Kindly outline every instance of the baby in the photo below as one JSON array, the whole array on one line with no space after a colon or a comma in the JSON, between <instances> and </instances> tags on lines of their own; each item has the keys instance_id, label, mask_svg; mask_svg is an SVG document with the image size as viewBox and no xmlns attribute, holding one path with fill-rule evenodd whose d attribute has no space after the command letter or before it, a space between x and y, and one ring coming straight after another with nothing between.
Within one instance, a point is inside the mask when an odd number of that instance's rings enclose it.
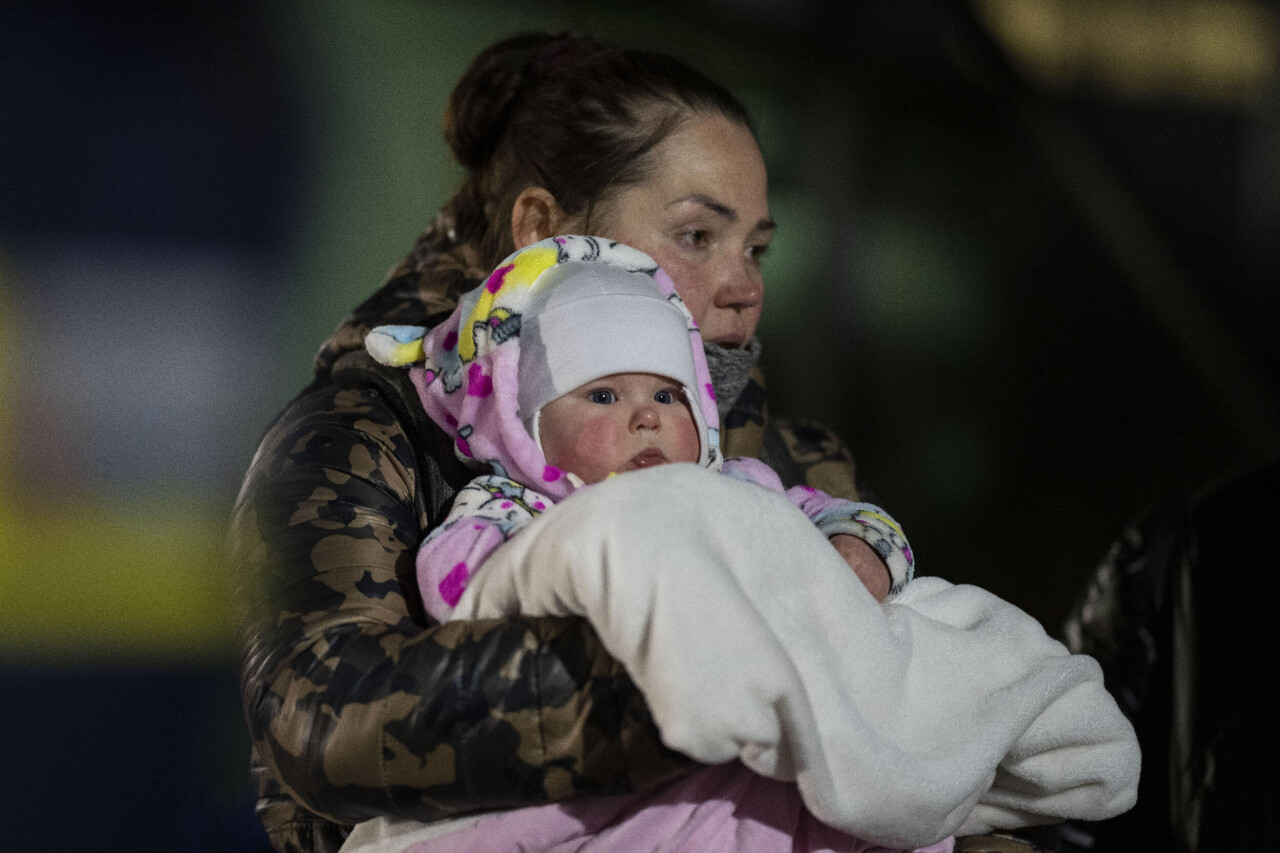
<instances>
[{"instance_id":1,"label":"baby","mask_svg":"<svg viewBox=\"0 0 1280 853\"><path fill-rule=\"evenodd\" d=\"M487 471L460 491L446 520L428 536L418 555L418 581L426 612L439 621L449 620L472 575L496 549L534 518L579 488L625 472L670 463L692 463L781 492L785 489L772 469L755 459L722 460L718 444L718 417L699 332L668 277L648 256L624 246L584 237L556 237L514 254L479 288L465 296L451 318L424 338L421 327L379 327L366 340L371 354L388 364L423 361L411 373L429 417L454 437L459 457ZM912 554L899 526L877 506L834 498L809 487L794 487L785 493L827 537L856 537L874 548L890 577L889 596L899 593L912 576Z\"/></svg>"},{"instance_id":2,"label":"baby","mask_svg":"<svg viewBox=\"0 0 1280 853\"><path fill-rule=\"evenodd\" d=\"M783 493L828 537L856 537L870 545L890 576L889 598L900 592L912 577L912 555L898 525L878 507L831 497L805 485L785 490L777 474L757 459L721 459L714 396L697 326L668 277L647 255L618 244L572 236L543 241L513 255L480 287L465 296L450 319L427 334L420 327L379 327L365 341L370 353L386 364L409 364L427 414L454 438L459 458L485 470L458 493L446 520L425 539L417 558L418 581L426 613L446 622L489 557L535 518L575 492L615 476L667 464L693 464ZM579 798L563 803L432 825L399 824L387 846L358 846L373 830L359 830L349 847L361 850L434 850L428 838L470 849L559 849L564 844L594 843L605 849L686 849L672 839L690 835L688 850L878 851L886 849L825 826L805 810L794 785L757 775L736 763L710 767L646 794ZM950 838L929 850L950 850ZM782 813L790 826L773 825Z\"/></svg>"}]
</instances>

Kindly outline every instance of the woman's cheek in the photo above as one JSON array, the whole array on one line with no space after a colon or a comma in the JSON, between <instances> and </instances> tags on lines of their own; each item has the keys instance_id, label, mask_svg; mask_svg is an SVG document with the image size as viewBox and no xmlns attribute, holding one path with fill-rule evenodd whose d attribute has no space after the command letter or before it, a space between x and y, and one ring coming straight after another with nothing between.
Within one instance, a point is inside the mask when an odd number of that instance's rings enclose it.
<instances>
[{"instance_id":1,"label":"woman's cheek","mask_svg":"<svg viewBox=\"0 0 1280 853\"><path fill-rule=\"evenodd\" d=\"M711 299L711 290L703 282L699 270L693 265L676 261L665 263L658 259L659 265L671 276L677 293L700 327L704 324Z\"/></svg>"}]
</instances>

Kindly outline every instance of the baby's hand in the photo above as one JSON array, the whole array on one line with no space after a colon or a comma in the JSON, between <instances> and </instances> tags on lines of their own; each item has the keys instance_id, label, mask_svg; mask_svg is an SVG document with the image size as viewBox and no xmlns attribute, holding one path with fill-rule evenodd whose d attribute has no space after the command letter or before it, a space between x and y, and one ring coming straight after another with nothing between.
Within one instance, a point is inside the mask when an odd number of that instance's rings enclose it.
<instances>
[{"instance_id":1,"label":"baby's hand","mask_svg":"<svg viewBox=\"0 0 1280 853\"><path fill-rule=\"evenodd\" d=\"M867 543L853 535L843 533L830 536L829 540L853 570L877 602L883 602L887 596L891 586L891 578L888 568L878 555Z\"/></svg>"}]
</instances>

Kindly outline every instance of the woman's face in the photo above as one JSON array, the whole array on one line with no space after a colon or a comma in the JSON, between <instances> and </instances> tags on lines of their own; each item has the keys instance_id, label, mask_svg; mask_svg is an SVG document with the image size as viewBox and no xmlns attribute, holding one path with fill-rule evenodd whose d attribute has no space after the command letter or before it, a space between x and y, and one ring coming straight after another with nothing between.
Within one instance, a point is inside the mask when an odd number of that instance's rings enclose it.
<instances>
[{"instance_id":1,"label":"woman's face","mask_svg":"<svg viewBox=\"0 0 1280 853\"><path fill-rule=\"evenodd\" d=\"M677 291L697 321L704 339L728 347L746 347L757 327L762 307L763 285L759 261L771 242L776 227L768 212L766 171L762 155L749 130L719 115L694 115L654 149L649 181L626 187L600 205L591 232L630 245L650 255L673 278Z\"/></svg>"}]
</instances>

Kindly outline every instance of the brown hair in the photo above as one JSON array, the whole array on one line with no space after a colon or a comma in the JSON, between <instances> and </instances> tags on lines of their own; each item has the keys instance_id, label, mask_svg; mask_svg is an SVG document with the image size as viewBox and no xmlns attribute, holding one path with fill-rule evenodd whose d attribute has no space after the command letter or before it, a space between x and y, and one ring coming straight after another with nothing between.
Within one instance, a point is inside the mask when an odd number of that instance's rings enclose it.
<instances>
[{"instance_id":1,"label":"brown hair","mask_svg":"<svg viewBox=\"0 0 1280 853\"><path fill-rule=\"evenodd\" d=\"M444 136L458 162L468 170L468 177L443 211L451 227L450 242L490 269L513 250L509 216L517 195L533 185L548 189L566 215L590 217L593 207L615 189L646 180L650 163L647 155L692 113L720 115L753 131L749 113L728 90L669 55L643 50L625 49L593 37L570 33L524 33L497 43L477 55L451 94L444 120Z\"/></svg>"}]
</instances>

